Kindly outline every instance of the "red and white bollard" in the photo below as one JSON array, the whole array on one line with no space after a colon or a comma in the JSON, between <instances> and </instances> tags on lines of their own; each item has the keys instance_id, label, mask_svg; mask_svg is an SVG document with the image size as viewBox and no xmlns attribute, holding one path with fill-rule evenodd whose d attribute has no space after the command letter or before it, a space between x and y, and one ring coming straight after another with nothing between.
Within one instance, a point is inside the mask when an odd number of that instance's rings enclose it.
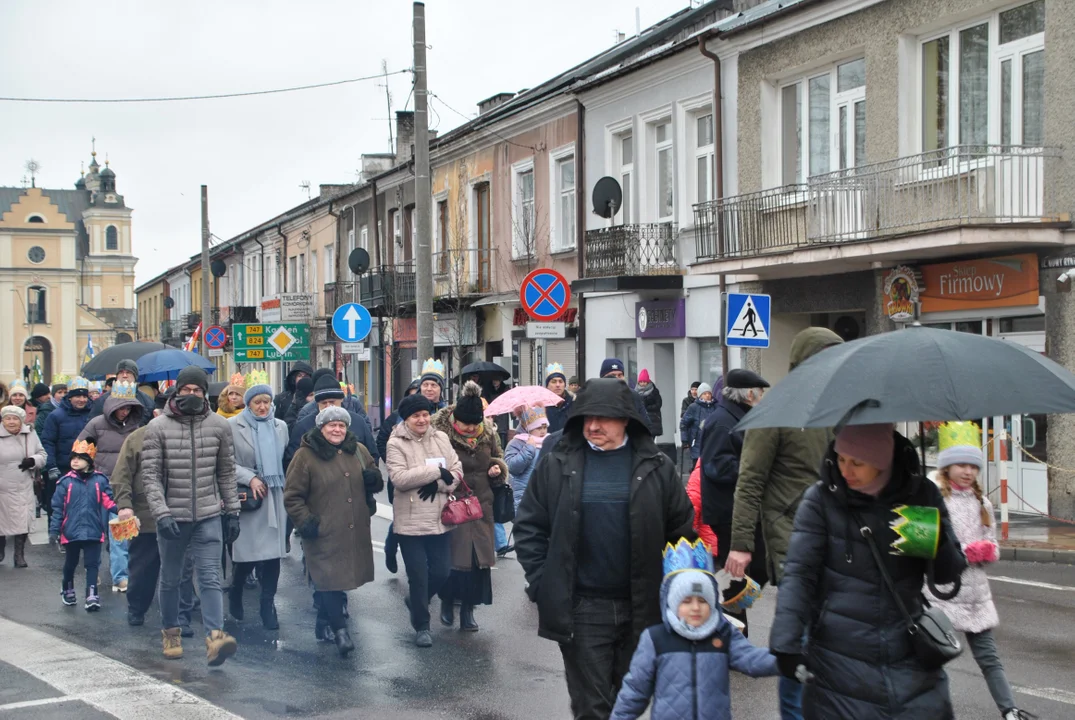
<instances>
[{"instance_id":1,"label":"red and white bollard","mask_svg":"<svg viewBox=\"0 0 1075 720\"><path fill-rule=\"evenodd\" d=\"M1007 452L1007 447L1003 436L995 438L995 456L999 473L1000 487L1001 538L1007 541L1009 534L1008 497Z\"/></svg>"}]
</instances>

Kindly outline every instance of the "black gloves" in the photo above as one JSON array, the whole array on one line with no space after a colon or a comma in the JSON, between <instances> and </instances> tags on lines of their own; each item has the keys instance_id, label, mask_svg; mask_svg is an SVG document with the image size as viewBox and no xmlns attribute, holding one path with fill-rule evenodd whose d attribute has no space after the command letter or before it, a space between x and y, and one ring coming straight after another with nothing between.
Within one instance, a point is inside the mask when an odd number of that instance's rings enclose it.
<instances>
[{"instance_id":1,"label":"black gloves","mask_svg":"<svg viewBox=\"0 0 1075 720\"><path fill-rule=\"evenodd\" d=\"M365 490L367 494L371 494L379 492L384 489L384 482L383 477L378 469L364 469L362 474Z\"/></svg>"},{"instance_id":2,"label":"black gloves","mask_svg":"<svg viewBox=\"0 0 1075 720\"><path fill-rule=\"evenodd\" d=\"M423 500L431 501L432 503L437 494L438 486L436 480L420 487L417 492L419 497Z\"/></svg>"},{"instance_id":3,"label":"black gloves","mask_svg":"<svg viewBox=\"0 0 1075 720\"><path fill-rule=\"evenodd\" d=\"M455 477L444 467L439 468L440 476L440 480L445 483L445 485L451 486L455 481Z\"/></svg>"},{"instance_id":4,"label":"black gloves","mask_svg":"<svg viewBox=\"0 0 1075 720\"><path fill-rule=\"evenodd\" d=\"M317 539L319 532L319 525L320 521L318 516L314 515L310 515L298 529L300 536L306 539Z\"/></svg>"},{"instance_id":5,"label":"black gloves","mask_svg":"<svg viewBox=\"0 0 1075 720\"><path fill-rule=\"evenodd\" d=\"M223 539L224 543L230 545L236 541L240 534L240 529L239 516L234 514L227 514L222 516Z\"/></svg>"},{"instance_id":6,"label":"black gloves","mask_svg":"<svg viewBox=\"0 0 1075 720\"><path fill-rule=\"evenodd\" d=\"M807 683L812 681L814 677L806 668L804 655L798 654L792 654L772 653L775 655L779 671L783 677L795 680L801 683Z\"/></svg>"},{"instance_id":7,"label":"black gloves","mask_svg":"<svg viewBox=\"0 0 1075 720\"><path fill-rule=\"evenodd\" d=\"M177 540L180 536L180 530L177 521L170 515L162 518L157 521L157 532L160 537L166 540Z\"/></svg>"},{"instance_id":8,"label":"black gloves","mask_svg":"<svg viewBox=\"0 0 1075 720\"><path fill-rule=\"evenodd\" d=\"M18 466L20 470L25 471L33 469L35 465L35 460L31 457L27 457L22 460Z\"/></svg>"}]
</instances>

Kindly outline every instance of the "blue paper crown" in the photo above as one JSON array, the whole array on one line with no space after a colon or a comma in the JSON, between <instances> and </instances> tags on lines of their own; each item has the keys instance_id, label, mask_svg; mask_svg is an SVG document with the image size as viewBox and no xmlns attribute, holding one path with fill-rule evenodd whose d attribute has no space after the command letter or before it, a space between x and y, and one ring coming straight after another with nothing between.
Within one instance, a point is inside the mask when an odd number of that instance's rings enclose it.
<instances>
[{"instance_id":1,"label":"blue paper crown","mask_svg":"<svg viewBox=\"0 0 1075 720\"><path fill-rule=\"evenodd\" d=\"M67 384L69 392L73 390L81 389L89 391L89 382L85 377L77 376L70 380Z\"/></svg>"},{"instance_id":2,"label":"blue paper crown","mask_svg":"<svg viewBox=\"0 0 1075 720\"><path fill-rule=\"evenodd\" d=\"M663 555L663 569L665 576L685 570L699 570L711 574L715 574L713 558L709 547L700 539L691 544L686 538L681 538L674 547L671 543L667 543Z\"/></svg>"},{"instance_id":3,"label":"blue paper crown","mask_svg":"<svg viewBox=\"0 0 1075 720\"><path fill-rule=\"evenodd\" d=\"M547 365L546 370L546 378L556 373L563 375L565 374L564 369L561 363L557 362L554 362Z\"/></svg>"},{"instance_id":4,"label":"blue paper crown","mask_svg":"<svg viewBox=\"0 0 1075 720\"><path fill-rule=\"evenodd\" d=\"M430 358L423 363L421 375L434 374L444 378L445 374L445 368L443 362Z\"/></svg>"},{"instance_id":5,"label":"blue paper crown","mask_svg":"<svg viewBox=\"0 0 1075 720\"><path fill-rule=\"evenodd\" d=\"M137 399L137 387L134 383L130 383L123 381L118 381L113 383L112 392L112 397L117 399L132 400Z\"/></svg>"}]
</instances>

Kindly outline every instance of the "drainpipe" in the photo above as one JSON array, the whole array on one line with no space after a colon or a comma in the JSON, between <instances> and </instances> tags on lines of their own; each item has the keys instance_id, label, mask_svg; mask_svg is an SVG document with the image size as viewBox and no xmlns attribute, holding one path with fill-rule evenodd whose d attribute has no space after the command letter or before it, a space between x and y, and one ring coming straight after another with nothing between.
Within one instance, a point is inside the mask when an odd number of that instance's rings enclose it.
<instances>
[{"instance_id":1,"label":"drainpipe","mask_svg":"<svg viewBox=\"0 0 1075 720\"><path fill-rule=\"evenodd\" d=\"M378 309L378 333L380 342L381 354L378 373L378 384L379 388L378 399L379 413L382 424L386 416L385 409L386 387L386 372L385 363L388 357L385 344L385 326L383 309ZM381 262L379 229L378 195L376 180L370 180L373 216L372 221L372 232L376 258L375 267L380 268Z\"/></svg>"},{"instance_id":2,"label":"drainpipe","mask_svg":"<svg viewBox=\"0 0 1075 720\"><path fill-rule=\"evenodd\" d=\"M575 188L587 187L585 180L585 106L577 99L577 131L575 159L577 177ZM585 277L585 244L586 202L580 202L576 196L576 245L577 277L581 278ZM578 300L577 325L578 365L576 372L582 382L586 380L586 324L584 312L586 301L584 295L580 294Z\"/></svg>"},{"instance_id":3,"label":"drainpipe","mask_svg":"<svg viewBox=\"0 0 1075 720\"><path fill-rule=\"evenodd\" d=\"M714 200L719 201L724 199L723 139L722 84L721 62L718 56L709 50L706 45L707 35L702 35L699 39L699 52L714 62L714 147L715 155ZM727 289L725 273L720 273L718 277L721 300L721 345L722 377L726 380L729 362L729 351L724 338L726 305L725 301ZM718 210L716 216L718 256L723 257L724 251L724 235L722 219Z\"/></svg>"}]
</instances>

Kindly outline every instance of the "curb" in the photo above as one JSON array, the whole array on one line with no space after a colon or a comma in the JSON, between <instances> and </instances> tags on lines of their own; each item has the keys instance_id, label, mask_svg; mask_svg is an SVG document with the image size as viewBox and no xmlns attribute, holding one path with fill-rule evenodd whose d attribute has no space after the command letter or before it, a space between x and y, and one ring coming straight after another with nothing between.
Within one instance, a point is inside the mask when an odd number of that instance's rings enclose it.
<instances>
[{"instance_id":1,"label":"curb","mask_svg":"<svg viewBox=\"0 0 1075 720\"><path fill-rule=\"evenodd\" d=\"M1000 546L1000 559L1011 561L1046 563L1075 565L1075 550L1057 550L1046 548Z\"/></svg>"}]
</instances>

